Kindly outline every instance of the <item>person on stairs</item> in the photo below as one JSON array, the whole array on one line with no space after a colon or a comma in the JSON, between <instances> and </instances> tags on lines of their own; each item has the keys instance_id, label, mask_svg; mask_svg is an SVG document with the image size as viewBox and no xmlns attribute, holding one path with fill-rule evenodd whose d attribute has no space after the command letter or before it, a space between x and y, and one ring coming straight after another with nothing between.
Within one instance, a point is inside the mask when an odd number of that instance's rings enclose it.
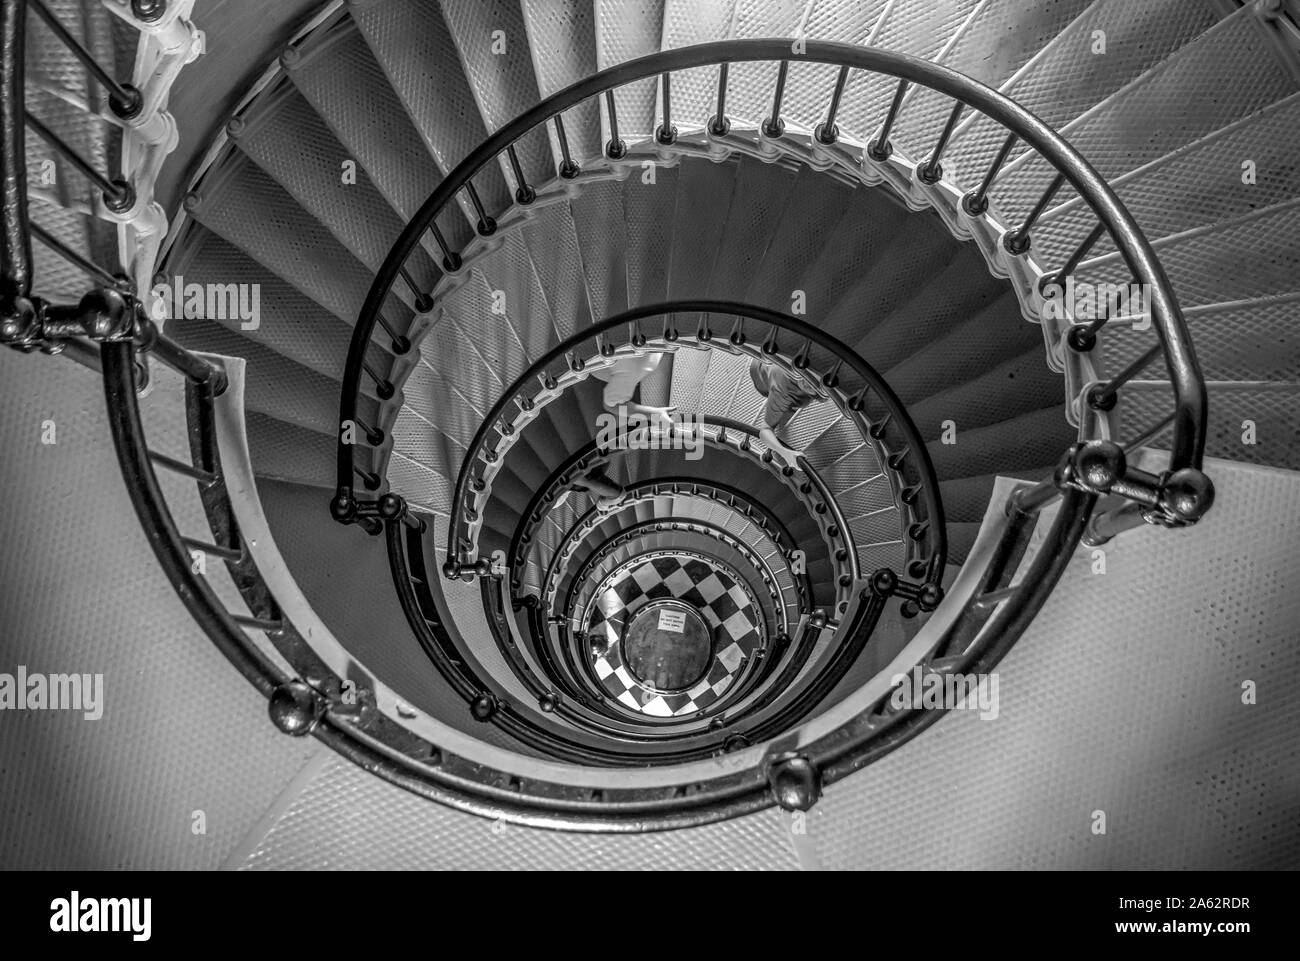
<instances>
[{"instance_id":1,"label":"person on stairs","mask_svg":"<svg viewBox=\"0 0 1300 961\"><path fill-rule=\"evenodd\" d=\"M653 407L634 401L641 383L658 368L663 354L659 352L645 352L619 358L607 367L594 371L592 376L604 382L603 403L607 411L618 417L622 410L624 418L635 414L646 419L651 431L670 431L673 427L672 414L676 411L675 407Z\"/></svg>"},{"instance_id":2,"label":"person on stairs","mask_svg":"<svg viewBox=\"0 0 1300 961\"><path fill-rule=\"evenodd\" d=\"M608 514L619 508L627 499L627 491L613 480L598 467L574 481L572 488L590 493L596 497L596 510L602 514Z\"/></svg>"},{"instance_id":3,"label":"person on stairs","mask_svg":"<svg viewBox=\"0 0 1300 961\"><path fill-rule=\"evenodd\" d=\"M749 369L751 380L758 393L766 399L759 434L759 440L792 467L796 467L796 459L802 452L789 446L786 428L797 412L810 404L824 402L829 398L812 382L773 363L757 359L752 360Z\"/></svg>"}]
</instances>

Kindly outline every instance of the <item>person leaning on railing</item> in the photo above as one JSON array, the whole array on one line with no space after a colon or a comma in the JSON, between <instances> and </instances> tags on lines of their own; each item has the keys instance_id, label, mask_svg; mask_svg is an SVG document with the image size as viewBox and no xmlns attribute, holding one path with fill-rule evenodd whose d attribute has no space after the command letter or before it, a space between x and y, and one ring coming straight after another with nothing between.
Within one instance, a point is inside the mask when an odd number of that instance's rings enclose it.
<instances>
[{"instance_id":1,"label":"person leaning on railing","mask_svg":"<svg viewBox=\"0 0 1300 961\"><path fill-rule=\"evenodd\" d=\"M759 430L759 440L793 467L801 452L788 444L786 428L797 412L810 404L824 402L829 398L808 380L773 363L754 359L749 366L750 377L757 392L766 399L762 414L762 425Z\"/></svg>"}]
</instances>

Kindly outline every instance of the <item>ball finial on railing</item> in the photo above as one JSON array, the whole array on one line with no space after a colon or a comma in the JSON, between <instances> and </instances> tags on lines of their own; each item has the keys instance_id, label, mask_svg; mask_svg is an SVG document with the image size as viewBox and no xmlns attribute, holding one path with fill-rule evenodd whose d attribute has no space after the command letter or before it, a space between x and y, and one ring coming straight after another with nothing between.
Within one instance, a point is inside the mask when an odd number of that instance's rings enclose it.
<instances>
[{"instance_id":1,"label":"ball finial on railing","mask_svg":"<svg viewBox=\"0 0 1300 961\"><path fill-rule=\"evenodd\" d=\"M1202 471L1192 468L1184 468L1174 472L1166 479L1160 494L1160 504L1166 513L1180 523L1189 524L1198 521L1214 504L1215 490L1212 482Z\"/></svg>"},{"instance_id":2,"label":"ball finial on railing","mask_svg":"<svg viewBox=\"0 0 1300 961\"><path fill-rule=\"evenodd\" d=\"M776 758L770 763L767 774L769 788L777 804L786 811L809 811L821 796L821 779L818 770L806 756L790 753Z\"/></svg>"},{"instance_id":3,"label":"ball finial on railing","mask_svg":"<svg viewBox=\"0 0 1300 961\"><path fill-rule=\"evenodd\" d=\"M1075 481L1088 490L1097 493L1106 493L1114 483L1124 477L1127 467L1125 455L1121 447L1112 441L1100 440L1091 440L1080 445L1074 457L1073 470Z\"/></svg>"},{"instance_id":4,"label":"ball finial on railing","mask_svg":"<svg viewBox=\"0 0 1300 961\"><path fill-rule=\"evenodd\" d=\"M301 680L292 680L279 686L273 691L268 704L268 712L273 723L280 731L295 736L303 736L310 733L318 724L324 713L324 702L319 693Z\"/></svg>"}]
</instances>

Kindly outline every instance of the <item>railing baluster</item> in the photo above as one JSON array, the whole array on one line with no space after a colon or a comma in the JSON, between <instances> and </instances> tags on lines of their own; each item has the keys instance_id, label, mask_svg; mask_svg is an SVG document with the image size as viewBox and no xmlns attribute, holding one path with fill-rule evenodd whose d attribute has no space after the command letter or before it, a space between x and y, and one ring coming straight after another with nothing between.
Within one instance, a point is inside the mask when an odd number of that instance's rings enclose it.
<instances>
[{"instance_id":1,"label":"railing baluster","mask_svg":"<svg viewBox=\"0 0 1300 961\"><path fill-rule=\"evenodd\" d=\"M110 105L116 115L124 119L130 119L138 115L143 105L142 93L131 84L121 84L106 71L95 59L70 33L41 0L27 0L28 4L46 24L62 43L90 72L95 78L110 94Z\"/></svg>"},{"instance_id":2,"label":"railing baluster","mask_svg":"<svg viewBox=\"0 0 1300 961\"><path fill-rule=\"evenodd\" d=\"M375 382L377 396L383 400L390 400L395 394L395 388L391 382L383 378L373 369L368 360L363 359L361 364L364 371Z\"/></svg>"},{"instance_id":3,"label":"railing baluster","mask_svg":"<svg viewBox=\"0 0 1300 961\"><path fill-rule=\"evenodd\" d=\"M839 131L835 121L849 74L849 66L842 66L839 71L825 121L815 128L814 135L816 140L824 145L829 146L835 143L838 137Z\"/></svg>"},{"instance_id":4,"label":"railing baluster","mask_svg":"<svg viewBox=\"0 0 1300 961\"><path fill-rule=\"evenodd\" d=\"M414 296L416 310L422 314L432 309L433 301L431 297L420 288L404 264L399 269L400 275Z\"/></svg>"},{"instance_id":5,"label":"railing baluster","mask_svg":"<svg viewBox=\"0 0 1300 961\"><path fill-rule=\"evenodd\" d=\"M411 348L410 340L406 336L398 334L383 314L380 312L375 315L378 323L391 339L391 348L393 353L399 355L406 354Z\"/></svg>"},{"instance_id":6,"label":"railing baluster","mask_svg":"<svg viewBox=\"0 0 1300 961\"><path fill-rule=\"evenodd\" d=\"M32 221L28 226L32 236L37 239L65 260L92 276L97 278L109 287L118 288L123 285L123 280L69 248Z\"/></svg>"},{"instance_id":7,"label":"railing baluster","mask_svg":"<svg viewBox=\"0 0 1300 961\"><path fill-rule=\"evenodd\" d=\"M1148 444L1174 422L1176 414L1172 412L1140 434L1130 442L1124 445L1124 449L1131 454Z\"/></svg>"},{"instance_id":8,"label":"railing baluster","mask_svg":"<svg viewBox=\"0 0 1300 961\"><path fill-rule=\"evenodd\" d=\"M677 129L671 122L671 81L669 73L663 73L661 77L663 89L663 120L657 129L655 135L656 141L662 145L667 146L671 145L676 141Z\"/></svg>"},{"instance_id":9,"label":"railing baluster","mask_svg":"<svg viewBox=\"0 0 1300 961\"><path fill-rule=\"evenodd\" d=\"M1094 386L1088 393L1087 401L1092 410L1107 411L1114 407L1118 390L1147 366L1162 353L1162 346L1158 342L1145 352L1106 384Z\"/></svg>"},{"instance_id":10,"label":"railing baluster","mask_svg":"<svg viewBox=\"0 0 1300 961\"><path fill-rule=\"evenodd\" d=\"M353 420L366 436L367 441L373 446L377 447L383 444L385 437L384 432L380 429L370 427L358 417L354 417Z\"/></svg>"},{"instance_id":11,"label":"railing baluster","mask_svg":"<svg viewBox=\"0 0 1300 961\"><path fill-rule=\"evenodd\" d=\"M771 115L762 125L762 131L765 136L775 139L783 135L785 127L780 115L788 74L789 64L788 60L782 60L779 65Z\"/></svg>"},{"instance_id":12,"label":"railing baluster","mask_svg":"<svg viewBox=\"0 0 1300 961\"><path fill-rule=\"evenodd\" d=\"M1030 249L1030 232L1039 217L1044 213L1065 180L1064 174L1058 173L1053 179L1025 220L1017 227L1004 234L1003 242L1005 249L1011 254L1017 256L1024 254Z\"/></svg>"},{"instance_id":13,"label":"railing baluster","mask_svg":"<svg viewBox=\"0 0 1300 961\"><path fill-rule=\"evenodd\" d=\"M487 213L480 196L472 181L466 183L465 189L479 218L476 227L477 232L482 236L491 236L495 231L497 226L495 220Z\"/></svg>"},{"instance_id":14,"label":"railing baluster","mask_svg":"<svg viewBox=\"0 0 1300 961\"><path fill-rule=\"evenodd\" d=\"M882 162L888 160L893 148L888 138L896 119L910 83L906 80L901 80L897 88L890 107L878 137L869 143L866 153L875 161Z\"/></svg>"},{"instance_id":15,"label":"railing baluster","mask_svg":"<svg viewBox=\"0 0 1300 961\"><path fill-rule=\"evenodd\" d=\"M443 267L448 272L454 272L461 268L461 259L459 255L451 250L436 222L430 222L429 229L443 255Z\"/></svg>"},{"instance_id":16,"label":"railing baluster","mask_svg":"<svg viewBox=\"0 0 1300 961\"><path fill-rule=\"evenodd\" d=\"M725 109L729 67L728 63L724 62L719 65L719 75L716 113L708 122L708 132L715 136L724 136L729 133L731 125L726 116Z\"/></svg>"},{"instance_id":17,"label":"railing baluster","mask_svg":"<svg viewBox=\"0 0 1300 961\"><path fill-rule=\"evenodd\" d=\"M515 195L516 201L522 205L531 204L536 198L536 192L527 182L515 147L513 144L506 148L507 157L517 184Z\"/></svg>"},{"instance_id":18,"label":"railing baluster","mask_svg":"<svg viewBox=\"0 0 1300 961\"><path fill-rule=\"evenodd\" d=\"M1012 132L1006 139L996 155L978 188L964 195L962 202L963 209L969 216L976 217L986 213L988 206L987 194L999 171L1019 139L1017 135Z\"/></svg>"},{"instance_id":19,"label":"railing baluster","mask_svg":"<svg viewBox=\"0 0 1300 961\"><path fill-rule=\"evenodd\" d=\"M87 161L29 112L26 112L26 123L35 133L58 153L67 160L102 192L105 205L115 213L121 213L131 208L134 204L136 196L134 189L128 182L118 179L111 179L101 174Z\"/></svg>"},{"instance_id":20,"label":"railing baluster","mask_svg":"<svg viewBox=\"0 0 1300 961\"><path fill-rule=\"evenodd\" d=\"M611 160L620 160L628 153L626 143L620 138L619 132L616 105L613 89L607 89L605 93L606 106L610 132L610 139L606 145L606 157Z\"/></svg>"},{"instance_id":21,"label":"railing baluster","mask_svg":"<svg viewBox=\"0 0 1300 961\"><path fill-rule=\"evenodd\" d=\"M573 160L561 113L556 115L553 120L562 157L562 161L558 169L559 176L564 179L573 179L578 176L580 169L578 164Z\"/></svg>"},{"instance_id":22,"label":"railing baluster","mask_svg":"<svg viewBox=\"0 0 1300 961\"><path fill-rule=\"evenodd\" d=\"M924 183L932 185L938 183L943 174L940 158L948 143L965 106L961 101L957 101L952 110L937 142L929 158L917 170L918 178Z\"/></svg>"}]
</instances>

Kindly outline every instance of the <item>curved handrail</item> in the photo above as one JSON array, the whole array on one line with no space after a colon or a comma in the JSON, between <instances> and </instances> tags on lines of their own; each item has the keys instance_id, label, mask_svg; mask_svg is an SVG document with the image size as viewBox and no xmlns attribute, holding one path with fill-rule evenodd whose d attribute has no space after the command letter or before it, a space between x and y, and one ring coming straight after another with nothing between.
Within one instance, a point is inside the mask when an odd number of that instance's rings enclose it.
<instances>
[{"instance_id":1,"label":"curved handrail","mask_svg":"<svg viewBox=\"0 0 1300 961\"><path fill-rule=\"evenodd\" d=\"M502 418L511 403L518 402L523 410L532 410L535 399L524 394L539 377L548 377L547 368L582 344L596 340L601 357L613 357L617 351L607 335L625 328L637 331L626 338L632 349L648 349L638 323L649 318L695 314L736 318L728 339L735 348L750 344L743 325L748 321L769 327L760 351L769 357L780 353L777 330L788 332L802 343L793 365L807 364L808 345L815 345L835 358L836 370L821 377L822 384L838 397L838 369L848 369L864 385L845 404L865 442L881 455L881 469L897 476L910 469L920 500L901 498L913 523L903 523L902 538L908 544L909 530L917 533L910 542L925 542L924 564L926 580L937 584L946 561L946 533L935 473L926 446L905 408L881 375L858 355L822 329L778 311L732 301L684 300L635 307L572 334L532 364L502 393L482 421L467 449L453 491L447 551L446 576L456 576L472 562L463 543L462 524L473 525L481 514L466 504L471 484L476 498L486 499L491 469L502 460L498 449L486 447L494 431L504 440L516 434L515 426ZM872 395L885 407L886 415L874 423L866 421L865 400ZM902 435L902 449L891 453L881 449L881 436L891 431ZM844 519L827 487L817 479L822 495L844 530ZM677 330L674 324L663 337L670 344L689 334ZM860 576L856 551L849 556L853 579ZM713 338L713 332L697 331L694 337L705 344ZM482 459L487 469L471 479L471 471ZM570 368L579 372L584 361L574 361ZM742 427L757 436L750 424Z\"/></svg>"},{"instance_id":2,"label":"curved handrail","mask_svg":"<svg viewBox=\"0 0 1300 961\"><path fill-rule=\"evenodd\" d=\"M554 498L551 491L567 477L572 476L574 465L587 465L600 450L598 442L594 439L573 454L543 483L526 508L512 539L507 558L512 568L512 588L515 580L513 572L523 561L521 548L527 544L535 521L540 521L540 508ZM847 567L849 558L857 555L852 531L844 524L836 504L829 519L809 504L809 515L820 528L830 562L852 575L857 567ZM758 430L751 425L731 418L705 415L700 420L705 429L702 441L729 450L748 451L747 441L758 438ZM793 483L794 469L787 466L776 468L771 459L756 458L776 475L785 479L793 496L802 502L805 498L800 486ZM800 467L810 486L825 491L825 483L805 460ZM707 481L710 485L749 502L749 498L739 491L717 481ZM734 447L731 442L732 434L743 439ZM710 435L707 428L717 428L717 434ZM785 537L793 543L793 538L786 532ZM812 596L810 584L807 596Z\"/></svg>"},{"instance_id":3,"label":"curved handrail","mask_svg":"<svg viewBox=\"0 0 1300 961\"><path fill-rule=\"evenodd\" d=\"M1171 469L1201 468L1206 428L1206 392L1181 310L1152 246L1113 190L1087 160L1052 128L1023 107L993 89L942 65L894 51L820 41L807 41L798 59L873 72L929 87L992 118L1043 157L1058 172L1059 182L1071 184L1092 208L1133 274L1151 290L1152 315L1175 394ZM505 153L527 132L583 101L630 82L690 68L748 61L788 62L793 57L788 39L722 41L662 51L612 67L570 85L503 126L473 151L437 187L406 226L377 273L355 327L346 365L340 404L340 423L353 418L360 388L363 356L381 307L402 266L434 219L483 167ZM349 445L338 445L336 519L348 520L356 513L352 494L353 458Z\"/></svg>"}]
</instances>

